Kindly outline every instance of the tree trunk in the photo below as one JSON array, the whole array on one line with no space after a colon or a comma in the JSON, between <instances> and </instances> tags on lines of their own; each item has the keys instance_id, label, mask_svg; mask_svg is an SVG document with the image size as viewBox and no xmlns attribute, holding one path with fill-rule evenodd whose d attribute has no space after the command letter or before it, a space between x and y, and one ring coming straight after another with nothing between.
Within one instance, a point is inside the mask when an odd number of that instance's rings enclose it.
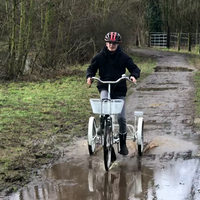
<instances>
[{"instance_id":1,"label":"tree trunk","mask_svg":"<svg viewBox=\"0 0 200 200\"><path fill-rule=\"evenodd\" d=\"M25 37L26 30L24 29L26 29L25 25L26 27L25 16L25 0L21 0L20 5L20 11L21 9L20 17L20 21L19 34L18 51L17 60L18 60L17 64L16 68L17 66L17 73L21 73L22 75L24 68L26 59L26 55L25 42L26 38Z\"/></svg>"},{"instance_id":2,"label":"tree trunk","mask_svg":"<svg viewBox=\"0 0 200 200\"><path fill-rule=\"evenodd\" d=\"M15 21L16 15L16 0L13 0L12 3L12 8L11 23L10 21L11 25L11 32L10 49L9 61L8 68L8 78L12 79L13 78L16 76L15 71L16 70L15 67L15 59L16 43L16 25Z\"/></svg>"}]
</instances>

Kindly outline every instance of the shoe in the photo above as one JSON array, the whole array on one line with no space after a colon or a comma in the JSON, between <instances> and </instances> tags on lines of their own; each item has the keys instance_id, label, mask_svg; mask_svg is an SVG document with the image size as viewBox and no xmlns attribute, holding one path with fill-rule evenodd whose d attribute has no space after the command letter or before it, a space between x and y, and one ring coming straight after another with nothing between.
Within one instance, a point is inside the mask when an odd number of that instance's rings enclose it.
<instances>
[{"instance_id":1,"label":"shoe","mask_svg":"<svg viewBox=\"0 0 200 200\"><path fill-rule=\"evenodd\" d=\"M113 147L110 148L112 148L111 151L111 162L117 161L116 160L116 156L115 151Z\"/></svg>"},{"instance_id":2,"label":"shoe","mask_svg":"<svg viewBox=\"0 0 200 200\"><path fill-rule=\"evenodd\" d=\"M126 145L126 138L127 134L126 133L124 134L119 134L120 142L120 149L119 154L124 155L124 156L128 155L129 152Z\"/></svg>"}]
</instances>

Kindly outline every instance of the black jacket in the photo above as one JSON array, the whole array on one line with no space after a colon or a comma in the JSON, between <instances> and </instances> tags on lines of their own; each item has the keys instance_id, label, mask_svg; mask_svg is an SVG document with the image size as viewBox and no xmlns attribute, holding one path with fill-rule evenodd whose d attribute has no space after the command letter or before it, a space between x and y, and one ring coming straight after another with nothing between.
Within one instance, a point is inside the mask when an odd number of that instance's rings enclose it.
<instances>
[{"instance_id":1,"label":"black jacket","mask_svg":"<svg viewBox=\"0 0 200 200\"><path fill-rule=\"evenodd\" d=\"M92 60L91 65L87 68L86 77L86 78L95 76L97 72L98 69L99 71L99 75L101 80L106 81L115 81L123 76L121 75L126 73L126 67L130 73L130 76L134 76L136 79L139 78L140 74L140 69L135 65L130 57L122 51L120 46L119 45L117 49L112 55L108 50L106 46L105 46L100 53L97 54ZM126 82L125 80L113 85L112 83L111 88L111 97L113 98L117 96L126 96L127 89ZM103 89L107 90L107 85L105 84L98 83L97 85L99 92Z\"/></svg>"}]
</instances>

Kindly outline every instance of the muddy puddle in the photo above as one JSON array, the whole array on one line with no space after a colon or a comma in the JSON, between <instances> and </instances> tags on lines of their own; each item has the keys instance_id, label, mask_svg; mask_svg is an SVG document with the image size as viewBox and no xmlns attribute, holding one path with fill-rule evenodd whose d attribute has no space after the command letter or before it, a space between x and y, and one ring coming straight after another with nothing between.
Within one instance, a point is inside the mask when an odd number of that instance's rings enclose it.
<instances>
[{"instance_id":1,"label":"muddy puddle","mask_svg":"<svg viewBox=\"0 0 200 200\"><path fill-rule=\"evenodd\" d=\"M191 141L186 140L169 136L160 136L155 138L148 144L142 157L137 157L136 146L133 141L128 141L129 156L123 157L117 153L117 161L113 163L111 169L107 172L104 171L103 153L100 147L94 156L89 156L87 150L87 144L86 140L81 140L71 146L70 151L66 151L62 159L50 168L45 170L41 173L42 177L40 181L35 182L9 197L9 200L93 200L150 200L154 199L163 200L180 200L191 199L195 200L200 199L200 178L199 174L200 168L200 164L199 155L194 153L198 151L198 145ZM70 153L72 149L74 153Z\"/></svg>"}]
</instances>

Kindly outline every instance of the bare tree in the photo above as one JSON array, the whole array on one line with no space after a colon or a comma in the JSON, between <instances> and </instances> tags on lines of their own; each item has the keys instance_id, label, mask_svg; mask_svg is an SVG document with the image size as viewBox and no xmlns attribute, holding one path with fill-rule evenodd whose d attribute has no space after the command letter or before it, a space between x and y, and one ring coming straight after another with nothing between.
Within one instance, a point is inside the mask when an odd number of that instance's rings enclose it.
<instances>
[{"instance_id":1,"label":"bare tree","mask_svg":"<svg viewBox=\"0 0 200 200\"><path fill-rule=\"evenodd\" d=\"M1 35L7 49L7 62L3 63L7 73L7 77L11 79L16 78L23 73L28 59L31 68L35 70L39 69L50 68L57 69L64 65L88 62L96 52L100 50L104 44L104 35L110 31L117 31L121 33L123 37L123 47L132 44L136 44L136 37L138 45L144 45L146 34L150 29L150 21L154 23L155 27L159 26L161 31L167 31L168 27L174 32L196 32L196 39L198 42L199 26L199 12L200 4L199 0L112 0L90 0L86 1L80 0L70 0L66 1L62 0L2 0L0 3L0 26L2 30ZM154 15L151 14L154 8Z\"/></svg>"}]
</instances>

